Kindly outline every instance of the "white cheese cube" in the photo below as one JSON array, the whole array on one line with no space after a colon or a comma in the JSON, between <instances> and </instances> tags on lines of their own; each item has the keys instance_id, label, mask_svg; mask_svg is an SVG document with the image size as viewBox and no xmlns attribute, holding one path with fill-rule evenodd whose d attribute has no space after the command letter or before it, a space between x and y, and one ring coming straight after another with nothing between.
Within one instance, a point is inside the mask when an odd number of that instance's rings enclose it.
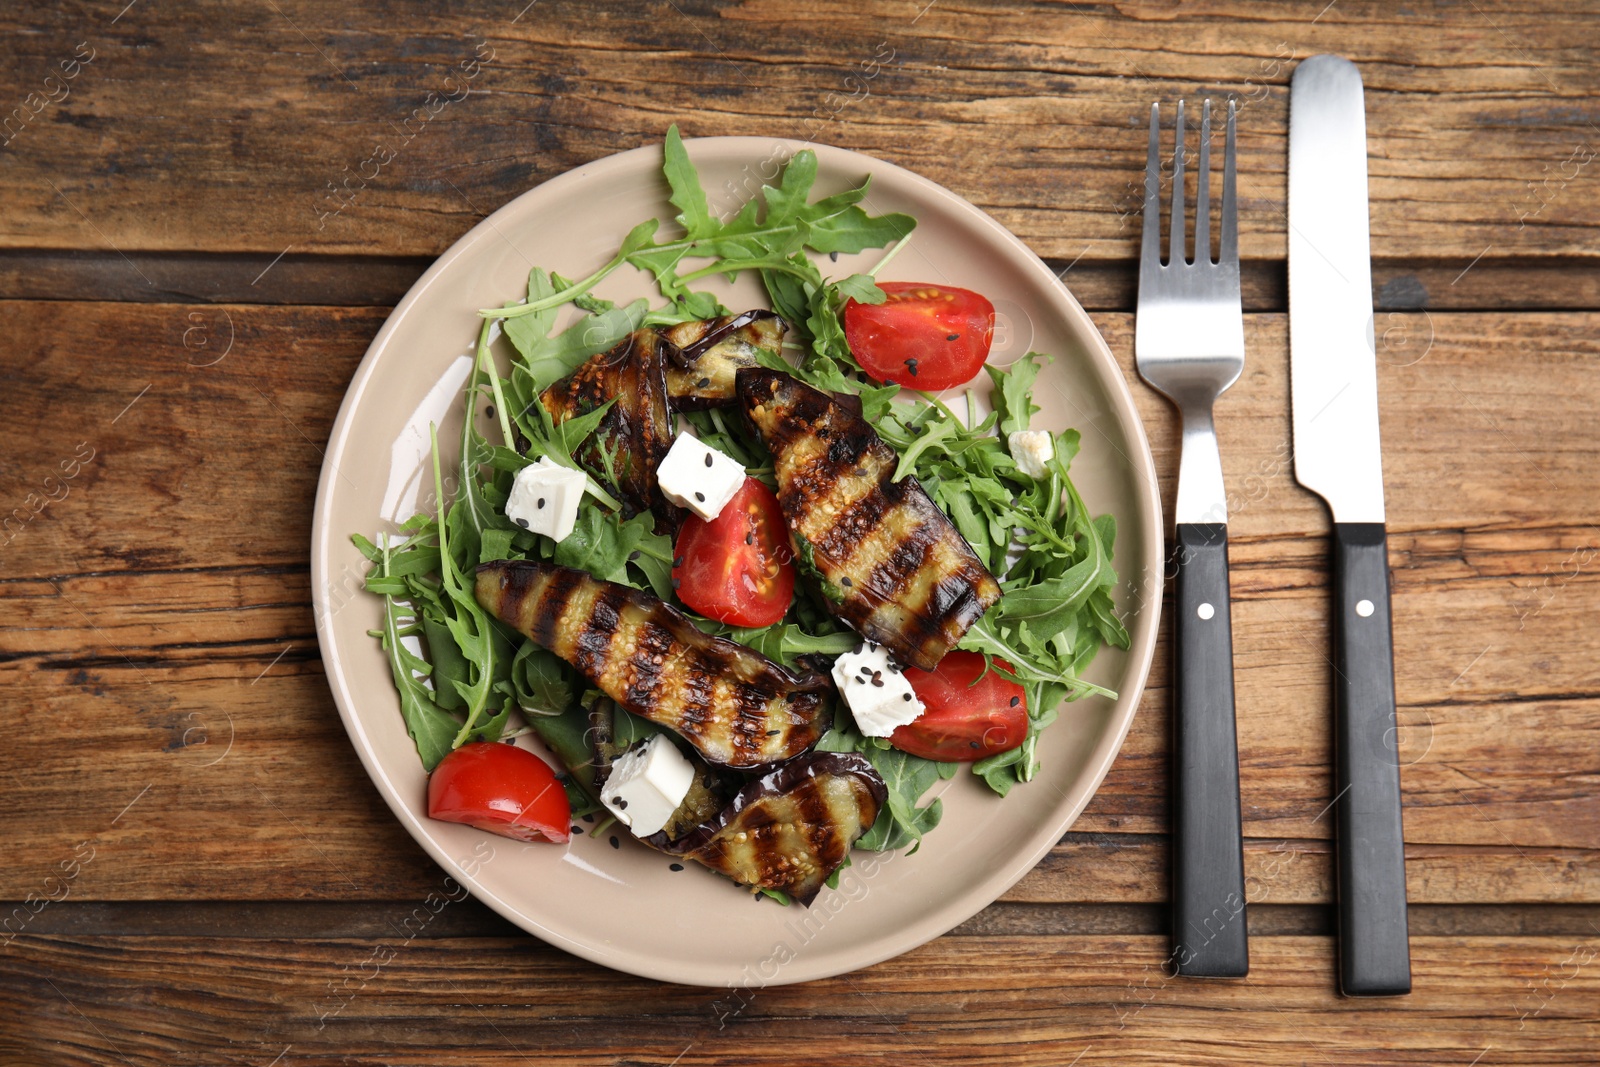
<instances>
[{"instance_id":1,"label":"white cheese cube","mask_svg":"<svg viewBox=\"0 0 1600 1067\"><path fill-rule=\"evenodd\" d=\"M893 663L882 646L869 642L837 658L831 672L839 691L849 706L859 729L865 736L888 737L897 727L914 722L925 709L901 669Z\"/></svg>"},{"instance_id":2,"label":"white cheese cube","mask_svg":"<svg viewBox=\"0 0 1600 1067\"><path fill-rule=\"evenodd\" d=\"M741 464L723 452L705 444L691 434L680 432L655 473L664 497L674 504L687 508L706 521L714 520L744 484L747 475Z\"/></svg>"},{"instance_id":3,"label":"white cheese cube","mask_svg":"<svg viewBox=\"0 0 1600 1067\"><path fill-rule=\"evenodd\" d=\"M541 457L538 461L518 472L513 483L506 506L507 517L517 525L534 533L548 536L559 542L572 533L588 478L583 472L554 463L547 457Z\"/></svg>"},{"instance_id":4,"label":"white cheese cube","mask_svg":"<svg viewBox=\"0 0 1600 1067\"><path fill-rule=\"evenodd\" d=\"M1043 479L1049 476L1045 465L1054 455L1054 444L1052 435L1047 431L1016 431L1009 435L1007 441L1009 450L1018 467L1022 472L1035 479Z\"/></svg>"},{"instance_id":5,"label":"white cheese cube","mask_svg":"<svg viewBox=\"0 0 1600 1067\"><path fill-rule=\"evenodd\" d=\"M657 734L645 742L630 749L614 762L601 793L601 800L617 819L641 837L656 833L663 828L686 795L694 779L694 768L666 735Z\"/></svg>"}]
</instances>

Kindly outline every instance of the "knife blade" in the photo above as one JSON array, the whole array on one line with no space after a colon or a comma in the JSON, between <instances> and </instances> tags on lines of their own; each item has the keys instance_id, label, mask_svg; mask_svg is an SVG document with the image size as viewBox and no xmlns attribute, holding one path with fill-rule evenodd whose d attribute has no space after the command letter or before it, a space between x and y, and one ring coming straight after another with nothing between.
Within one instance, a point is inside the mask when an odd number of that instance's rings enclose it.
<instances>
[{"instance_id":1,"label":"knife blade","mask_svg":"<svg viewBox=\"0 0 1600 1067\"><path fill-rule=\"evenodd\" d=\"M1349 997L1408 994L1411 986L1394 684L1394 672L1371 288L1366 139L1363 88L1358 68L1340 56L1319 55L1301 62L1291 80L1288 183L1290 344L1294 462L1297 481L1326 500L1333 518L1337 909L1341 990Z\"/></svg>"}]
</instances>

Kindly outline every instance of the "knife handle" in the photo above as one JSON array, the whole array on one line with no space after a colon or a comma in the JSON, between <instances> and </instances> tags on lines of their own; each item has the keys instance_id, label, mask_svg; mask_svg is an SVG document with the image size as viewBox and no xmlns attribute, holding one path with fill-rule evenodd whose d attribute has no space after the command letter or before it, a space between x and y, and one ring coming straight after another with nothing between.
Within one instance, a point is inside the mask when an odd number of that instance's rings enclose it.
<instances>
[{"instance_id":1,"label":"knife handle","mask_svg":"<svg viewBox=\"0 0 1600 1067\"><path fill-rule=\"evenodd\" d=\"M1389 996L1409 993L1411 986L1387 549L1383 523L1335 523L1334 532L1335 643L1338 925L1341 991L1348 996Z\"/></svg>"},{"instance_id":2,"label":"knife handle","mask_svg":"<svg viewBox=\"0 0 1600 1067\"><path fill-rule=\"evenodd\" d=\"M1176 527L1173 706L1174 775L1172 952L1178 974L1199 977L1244 977L1249 971L1234 700L1227 528L1223 523L1178 523Z\"/></svg>"}]
</instances>

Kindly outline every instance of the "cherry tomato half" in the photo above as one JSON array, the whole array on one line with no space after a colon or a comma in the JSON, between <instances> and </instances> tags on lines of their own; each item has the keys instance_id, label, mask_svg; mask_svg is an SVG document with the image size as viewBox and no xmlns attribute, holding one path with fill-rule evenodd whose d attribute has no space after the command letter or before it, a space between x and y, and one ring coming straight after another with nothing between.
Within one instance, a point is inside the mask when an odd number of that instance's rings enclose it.
<instances>
[{"instance_id":1,"label":"cherry tomato half","mask_svg":"<svg viewBox=\"0 0 1600 1067\"><path fill-rule=\"evenodd\" d=\"M894 731L890 739L894 747L917 756L940 761L973 761L1015 748L1026 739L1028 726L1026 694L1022 686L999 676L993 669L984 675L984 657L977 652L959 650L948 652L932 673L908 667L903 672L926 710L917 720ZM998 658L995 663L1008 670L1010 666Z\"/></svg>"},{"instance_id":2,"label":"cherry tomato half","mask_svg":"<svg viewBox=\"0 0 1600 1067\"><path fill-rule=\"evenodd\" d=\"M448 753L435 768L428 782L428 815L437 820L462 823L516 840L564 843L570 838L570 806L567 794L551 768L532 752L501 742L474 742Z\"/></svg>"},{"instance_id":3,"label":"cherry tomato half","mask_svg":"<svg viewBox=\"0 0 1600 1067\"><path fill-rule=\"evenodd\" d=\"M689 608L718 621L746 627L766 626L780 621L792 602L796 577L785 521L777 498L763 483L747 477L744 486L710 523L691 514L678 535L672 574L679 597Z\"/></svg>"},{"instance_id":4,"label":"cherry tomato half","mask_svg":"<svg viewBox=\"0 0 1600 1067\"><path fill-rule=\"evenodd\" d=\"M932 284L887 282L879 285L888 296L884 304L872 305L848 300L842 318L848 346L858 363L875 379L933 392L966 383L978 374L990 351L995 320L994 307L988 299L970 290Z\"/></svg>"}]
</instances>

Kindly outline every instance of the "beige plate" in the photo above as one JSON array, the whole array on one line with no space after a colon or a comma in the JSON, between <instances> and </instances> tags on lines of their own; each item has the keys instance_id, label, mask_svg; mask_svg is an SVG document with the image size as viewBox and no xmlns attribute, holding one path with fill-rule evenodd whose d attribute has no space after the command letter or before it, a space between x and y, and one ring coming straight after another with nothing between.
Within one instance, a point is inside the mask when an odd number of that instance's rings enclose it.
<instances>
[{"instance_id":1,"label":"beige plate","mask_svg":"<svg viewBox=\"0 0 1600 1067\"><path fill-rule=\"evenodd\" d=\"M1122 695L1068 704L1040 743L1041 776L1002 800L965 774L934 787L944 802L944 820L914 855L857 853L838 890L824 890L810 910L760 901L700 867L671 873L669 859L625 838L616 850L604 838L579 837L566 846L523 844L425 818L425 774L403 724L386 659L367 631L380 621L379 601L358 591L366 565L348 538L353 531L373 535L432 502L431 474L424 477L428 422L440 422L442 443L459 434L460 395L478 325L475 309L521 298L532 264L579 278L611 257L627 229L645 217L673 218L659 171L660 148L650 146L593 162L526 192L467 233L425 273L390 316L355 374L332 432L317 496L312 549L314 603L324 663L340 713L370 776L406 830L444 867L499 913L552 944L609 967L666 981L707 985L759 985L797 982L850 971L919 946L977 913L1031 869L1081 813L1113 761L1132 720L1153 654L1161 588L1160 506L1149 447L1119 368L1089 318L1037 257L997 222L949 191L900 168L849 151L819 146L818 195L840 191L871 173L870 211L904 211L919 220L914 239L885 271L885 278L948 283L985 293L998 307L994 362L1007 363L1031 349L1056 355L1035 390L1036 426L1079 428L1084 442L1072 473L1091 509L1118 517L1119 602L1133 637L1130 652L1102 652L1088 676ZM801 145L754 138L712 138L688 142L714 210L731 211ZM652 294L648 279L626 267L603 284L599 294L620 300ZM754 280L713 289L734 309L764 305ZM868 267L882 255L875 250L821 265L837 277ZM447 473L457 450L443 445Z\"/></svg>"}]
</instances>

